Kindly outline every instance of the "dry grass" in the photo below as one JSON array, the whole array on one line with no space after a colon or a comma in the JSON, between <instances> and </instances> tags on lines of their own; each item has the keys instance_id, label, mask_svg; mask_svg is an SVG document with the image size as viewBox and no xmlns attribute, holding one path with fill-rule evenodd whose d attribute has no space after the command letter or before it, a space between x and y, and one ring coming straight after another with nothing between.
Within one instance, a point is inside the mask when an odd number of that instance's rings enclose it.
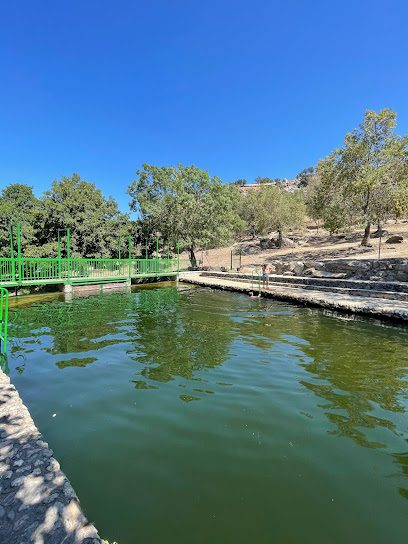
<instances>
[{"instance_id":1,"label":"dry grass","mask_svg":"<svg viewBox=\"0 0 408 544\"><path fill-rule=\"evenodd\" d=\"M339 235L330 236L328 232L321 229L317 230L306 229L302 232L294 233L296 239L300 239L303 243L293 248L259 250L259 239L254 240L247 238L229 247L197 252L197 258L203 259L204 265L208 265L213 268L223 266L229 267L231 250L242 250L242 266L249 265L257 265L275 260L313 260L342 258L355 259L378 258L378 252L379 238L370 239L371 248L360 246L363 234L363 229L353 231L341 236ZM390 223L384 227L390 234L383 236L381 248L381 258L408 257L408 222L400 222L396 224ZM402 243L392 245L383 243L392 235L401 235L405 238ZM188 258L187 254L183 254L184 258Z\"/></svg>"}]
</instances>

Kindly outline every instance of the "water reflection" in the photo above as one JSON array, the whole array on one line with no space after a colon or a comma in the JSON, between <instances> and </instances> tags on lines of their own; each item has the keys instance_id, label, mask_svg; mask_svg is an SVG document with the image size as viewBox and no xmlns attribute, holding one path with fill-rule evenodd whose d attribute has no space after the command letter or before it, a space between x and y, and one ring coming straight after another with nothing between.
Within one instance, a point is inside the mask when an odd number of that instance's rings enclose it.
<instances>
[{"instance_id":1,"label":"water reflection","mask_svg":"<svg viewBox=\"0 0 408 544\"><path fill-rule=\"evenodd\" d=\"M406 413L408 347L405 327L379 326L363 319L350 320L324 315L320 311L301 308L296 309L296 315L285 305L261 299L252 300L238 295L172 286L164 288L153 287L84 298L74 298L66 303L59 297L46 304L39 302L31 306L11 309L9 333L11 358L18 357L17 372L24 372L29 354L38 349L51 355L62 356L54 364L61 370L70 367L84 367L98 361L101 349L122 345L127 357L140 365L132 381L136 389L156 389L158 383L168 383L177 377L190 381L196 379L197 372L221 365L234 355L239 355L239 346L256 348L258 360L264 363L274 361L275 365L293 359L304 371L296 376L299 384L325 402L317 404L333 427L331 434L348 438L361 446L372 448L386 448L386 441L373 439L370 430L382 428L399 436L400 432L390 413ZM214 392L210 387L193 389L193 395L179 395L186 403Z\"/></svg>"}]
</instances>

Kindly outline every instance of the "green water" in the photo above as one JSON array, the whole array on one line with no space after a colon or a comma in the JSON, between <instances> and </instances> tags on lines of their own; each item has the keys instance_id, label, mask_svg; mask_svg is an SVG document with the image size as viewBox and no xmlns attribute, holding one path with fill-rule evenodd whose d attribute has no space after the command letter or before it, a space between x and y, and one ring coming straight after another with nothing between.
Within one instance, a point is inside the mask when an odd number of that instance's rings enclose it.
<instances>
[{"instance_id":1,"label":"green water","mask_svg":"<svg viewBox=\"0 0 408 544\"><path fill-rule=\"evenodd\" d=\"M127 292L64 300L61 295L21 299L11 309L9 369L11 378L78 494L85 512L103 537L120 544L195 543L406 543L408 536L408 336L406 327L332 314L237 294L186 286L140 287Z\"/></svg>"}]
</instances>

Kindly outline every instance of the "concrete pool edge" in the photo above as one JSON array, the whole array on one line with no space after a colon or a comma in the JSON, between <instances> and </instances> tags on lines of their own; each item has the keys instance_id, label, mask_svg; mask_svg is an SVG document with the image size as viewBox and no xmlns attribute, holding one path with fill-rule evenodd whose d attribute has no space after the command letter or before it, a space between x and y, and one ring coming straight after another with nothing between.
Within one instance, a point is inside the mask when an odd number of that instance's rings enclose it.
<instances>
[{"instance_id":1,"label":"concrete pool edge","mask_svg":"<svg viewBox=\"0 0 408 544\"><path fill-rule=\"evenodd\" d=\"M86 518L80 506L78 498L70 483L34 423L28 410L8 376L0 369L0 541L9 544L25 544L41 542L72 544L103 544L94 526Z\"/></svg>"},{"instance_id":2,"label":"concrete pool edge","mask_svg":"<svg viewBox=\"0 0 408 544\"><path fill-rule=\"evenodd\" d=\"M341 312L352 313L371 317L408 323L408 302L385 299L356 296L338 293L332 293L310 290L306 291L299 288L288 287L284 286L278 287L274 285L268 290L262 289L262 296L302 305L323 308ZM238 282L233 280L216 277L206 277L198 273L181 274L178 281L218 289L248 293L252 290L251 281L245 282ZM258 291L258 286L254 284L255 295Z\"/></svg>"}]
</instances>

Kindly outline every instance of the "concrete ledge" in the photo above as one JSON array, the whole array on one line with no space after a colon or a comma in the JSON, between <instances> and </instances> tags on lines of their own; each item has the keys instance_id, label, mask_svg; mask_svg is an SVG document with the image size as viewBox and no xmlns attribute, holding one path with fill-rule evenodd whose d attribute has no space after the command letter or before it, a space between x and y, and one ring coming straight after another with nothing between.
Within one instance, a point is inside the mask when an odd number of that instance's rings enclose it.
<instances>
[{"instance_id":1,"label":"concrete ledge","mask_svg":"<svg viewBox=\"0 0 408 544\"><path fill-rule=\"evenodd\" d=\"M305 285L316 286L332 286L348 288L374 290L382 290L398 292L404 292L408 293L408 282L398 282L346 279L320 278L300 276L289 276L274 274L270 274L270 281L276 281L280 283ZM252 275L245 273L203 271L202 276L251 280ZM254 273L254 282L259 278Z\"/></svg>"},{"instance_id":2,"label":"concrete ledge","mask_svg":"<svg viewBox=\"0 0 408 544\"><path fill-rule=\"evenodd\" d=\"M81 509L77 496L53 455L35 425L27 409L22 402L17 391L5 374L0 369L0 543L8 544L102 544L95 527L87 521Z\"/></svg>"},{"instance_id":3,"label":"concrete ledge","mask_svg":"<svg viewBox=\"0 0 408 544\"><path fill-rule=\"evenodd\" d=\"M305 290L298 287L280 286L273 285L270 290L262 290L262 296L270 297L275 299L309 306L320 307L342 312L353 313L384 319L389 319L397 321L408 322L408 302L376 298L348 295L340 293L331 293L314 290ZM186 275L180 274L180 281L209 287L241 292L248 293L251 291L251 281L245 282L241 282L230 279L204 276L198 273ZM254 284L254 292L258 291Z\"/></svg>"}]
</instances>

